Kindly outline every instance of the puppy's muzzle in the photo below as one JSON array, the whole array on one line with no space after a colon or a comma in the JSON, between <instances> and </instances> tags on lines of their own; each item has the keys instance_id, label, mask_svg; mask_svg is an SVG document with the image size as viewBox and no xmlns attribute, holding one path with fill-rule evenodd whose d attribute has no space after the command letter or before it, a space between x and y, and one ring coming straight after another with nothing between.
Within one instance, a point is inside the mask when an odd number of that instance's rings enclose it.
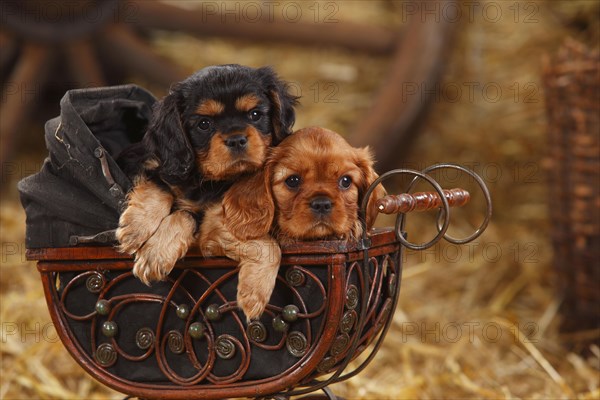
<instances>
[{"instance_id":1,"label":"puppy's muzzle","mask_svg":"<svg viewBox=\"0 0 600 400\"><path fill-rule=\"evenodd\" d=\"M322 196L318 196L311 200L309 205L312 212L317 216L326 216L330 214L333 206L331 201L329 198Z\"/></svg>"},{"instance_id":2,"label":"puppy's muzzle","mask_svg":"<svg viewBox=\"0 0 600 400\"><path fill-rule=\"evenodd\" d=\"M248 145L248 139L246 135L240 134L236 134L225 139L225 144L229 149L230 151L238 153L245 151Z\"/></svg>"}]
</instances>

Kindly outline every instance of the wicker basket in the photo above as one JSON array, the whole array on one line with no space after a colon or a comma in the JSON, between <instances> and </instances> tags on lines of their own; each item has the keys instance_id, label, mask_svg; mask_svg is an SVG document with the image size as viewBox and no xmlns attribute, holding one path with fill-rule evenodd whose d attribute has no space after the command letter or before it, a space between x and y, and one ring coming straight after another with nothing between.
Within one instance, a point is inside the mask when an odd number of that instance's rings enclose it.
<instances>
[{"instance_id":1,"label":"wicker basket","mask_svg":"<svg viewBox=\"0 0 600 400\"><path fill-rule=\"evenodd\" d=\"M550 209L553 225L554 263L565 300L563 305L564 317L564 328L569 331L600 327L600 188L600 56L598 51L591 51L583 45L568 39L553 59L545 62L544 80L546 105L548 117L550 199L554 200Z\"/></svg>"}]
</instances>

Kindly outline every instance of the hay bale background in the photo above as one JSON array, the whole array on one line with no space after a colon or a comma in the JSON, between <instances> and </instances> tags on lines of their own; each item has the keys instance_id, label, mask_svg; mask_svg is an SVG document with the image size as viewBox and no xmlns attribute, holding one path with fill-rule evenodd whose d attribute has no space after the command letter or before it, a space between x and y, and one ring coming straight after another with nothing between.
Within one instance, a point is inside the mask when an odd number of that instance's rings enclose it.
<instances>
[{"instance_id":1,"label":"hay bale background","mask_svg":"<svg viewBox=\"0 0 600 400\"><path fill-rule=\"evenodd\" d=\"M407 252L399 306L382 349L370 366L352 380L334 386L335 393L354 399L447 398L599 398L600 349L589 342L600 337L598 330L559 334L559 321L570 316L557 314L561 300L556 294L551 265L553 257L549 236L553 226L548 210L548 188L541 162L547 151L541 73L541 55L555 52L566 36L573 36L598 48L598 3L594 1L480 2L472 14L463 13L455 48L426 125L408 159L399 161L399 166L418 168L442 161L456 162L469 166L488 180L496 211L487 232L473 244L461 247L440 245L425 253ZM94 381L82 371L61 345L52 326L35 266L24 259L24 216L16 194L16 180L37 171L46 152L21 149L14 163L3 164L0 216L2 239L0 294L1 347L0 398L95 399L124 397ZM272 64L284 78L294 82L304 95L296 126L321 125L347 133L370 103L389 63L386 59L327 49L316 50L289 46L195 38L167 33L155 36L154 45L164 55L193 70L203 65L233 62L252 65ZM339 2L338 18L393 26L401 21L403 2ZM458 237L465 234L480 221L481 199L476 197L471 207L455 217L450 232ZM432 217L414 217L408 222L412 240L424 239L432 234ZM324 102L326 82L336 85L335 102ZM455 186L472 184L448 175L438 177ZM160 94L162 89L137 81ZM34 132L42 141L42 126Z\"/></svg>"}]
</instances>

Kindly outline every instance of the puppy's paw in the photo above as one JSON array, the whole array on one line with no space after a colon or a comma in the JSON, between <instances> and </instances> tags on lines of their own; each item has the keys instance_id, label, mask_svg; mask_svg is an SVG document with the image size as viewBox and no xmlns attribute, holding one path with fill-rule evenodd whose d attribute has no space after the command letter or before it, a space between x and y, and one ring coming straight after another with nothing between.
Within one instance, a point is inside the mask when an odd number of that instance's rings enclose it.
<instances>
[{"instance_id":1,"label":"puppy's paw","mask_svg":"<svg viewBox=\"0 0 600 400\"><path fill-rule=\"evenodd\" d=\"M164 280L170 271L170 269L165 269L161 263L156 261L151 255L143 252L136 253L136 257L133 269L133 275L139 279L143 283L150 287L152 283L156 281Z\"/></svg>"},{"instance_id":2,"label":"puppy's paw","mask_svg":"<svg viewBox=\"0 0 600 400\"><path fill-rule=\"evenodd\" d=\"M119 242L118 250L123 253L132 254L139 250L144 244L156 231L164 218L169 215L174 200L170 194L166 193L151 183L146 182L142 182L130 193L127 207L120 217L119 222L119 226L116 232L116 237Z\"/></svg>"},{"instance_id":3,"label":"puppy's paw","mask_svg":"<svg viewBox=\"0 0 600 400\"><path fill-rule=\"evenodd\" d=\"M129 209L123 213L120 220L118 229L116 231L116 238L120 244L117 247L118 251L127 254L133 254L140 248L153 232L146 229L137 222L139 219L130 217L125 215ZM144 226L148 229L148 223Z\"/></svg>"},{"instance_id":4,"label":"puppy's paw","mask_svg":"<svg viewBox=\"0 0 600 400\"><path fill-rule=\"evenodd\" d=\"M133 270L134 275L147 285L154 281L164 280L171 271L178 260L184 256L187 252L190 244L194 239L195 221L193 217L187 212L178 211L165 218L154 233L136 253L136 257Z\"/></svg>"},{"instance_id":5,"label":"puppy's paw","mask_svg":"<svg viewBox=\"0 0 600 400\"><path fill-rule=\"evenodd\" d=\"M237 297L237 301L238 307L242 310L246 317L247 321L251 321L260 317L264 311L272 293L273 288L266 287L267 285L260 287L252 287L248 285L241 284L238 286Z\"/></svg>"},{"instance_id":6,"label":"puppy's paw","mask_svg":"<svg viewBox=\"0 0 600 400\"><path fill-rule=\"evenodd\" d=\"M281 257L280 247L272 239L247 242L251 246L242 246L255 250L253 251L244 251L244 257L241 257L237 291L237 300L238 306L244 313L248 321L259 318L264 311L273 292L275 285Z\"/></svg>"}]
</instances>

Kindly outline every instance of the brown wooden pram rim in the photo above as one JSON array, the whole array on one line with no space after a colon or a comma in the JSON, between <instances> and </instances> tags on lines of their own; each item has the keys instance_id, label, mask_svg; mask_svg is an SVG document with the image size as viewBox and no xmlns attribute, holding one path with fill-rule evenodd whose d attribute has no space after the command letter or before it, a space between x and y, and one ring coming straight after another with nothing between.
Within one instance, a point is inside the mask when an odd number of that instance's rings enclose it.
<instances>
[{"instance_id":1,"label":"brown wooden pram rim","mask_svg":"<svg viewBox=\"0 0 600 400\"><path fill-rule=\"evenodd\" d=\"M51 261L113 260L131 260L132 256L127 254L118 252L114 246L75 246L73 247L39 248L30 248L26 250L26 257L28 260ZM333 254L356 252L360 250L358 243L341 240L334 240L330 241L322 241L300 242L282 246L282 252L284 256L302 255ZM370 232L371 248L384 246L398 242L397 241L394 228L375 228ZM185 258L199 258L202 256L198 248L193 248L187 254ZM216 261L224 257L204 258L208 261Z\"/></svg>"}]
</instances>

